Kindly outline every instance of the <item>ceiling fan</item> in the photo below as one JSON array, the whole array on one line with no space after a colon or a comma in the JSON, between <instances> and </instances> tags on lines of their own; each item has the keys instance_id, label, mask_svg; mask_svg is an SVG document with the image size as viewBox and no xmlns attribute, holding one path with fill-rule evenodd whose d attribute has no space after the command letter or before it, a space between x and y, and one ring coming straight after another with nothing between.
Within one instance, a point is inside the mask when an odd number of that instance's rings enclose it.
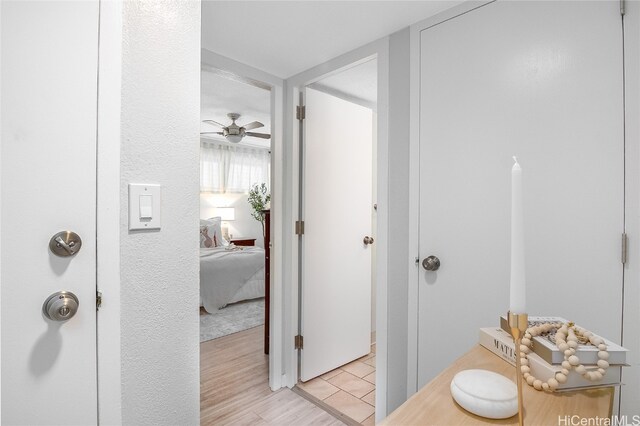
<instances>
[{"instance_id":1,"label":"ceiling fan","mask_svg":"<svg viewBox=\"0 0 640 426\"><path fill-rule=\"evenodd\" d=\"M250 132L248 130L259 128L265 126L256 120L243 126L236 125L236 121L241 115L237 113L230 113L226 115L232 120L231 124L226 126L213 120L203 120L203 122L220 127L223 131L213 132L201 132L201 135L212 134L216 134L224 136L229 142L236 143L240 142L245 136L250 136L265 139L270 139L271 135L270 134Z\"/></svg>"}]
</instances>

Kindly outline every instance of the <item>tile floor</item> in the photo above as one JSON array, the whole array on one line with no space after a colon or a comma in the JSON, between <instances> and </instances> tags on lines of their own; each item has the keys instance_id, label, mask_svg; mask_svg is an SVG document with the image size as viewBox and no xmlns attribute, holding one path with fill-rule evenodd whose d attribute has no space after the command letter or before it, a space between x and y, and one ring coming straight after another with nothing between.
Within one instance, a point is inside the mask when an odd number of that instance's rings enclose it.
<instances>
[{"instance_id":1,"label":"tile floor","mask_svg":"<svg viewBox=\"0 0 640 426\"><path fill-rule=\"evenodd\" d=\"M370 354L316 378L304 383L298 383L298 388L315 398L321 401L347 416L356 422L365 425L374 425L375 397L375 364L376 356L374 343Z\"/></svg>"}]
</instances>

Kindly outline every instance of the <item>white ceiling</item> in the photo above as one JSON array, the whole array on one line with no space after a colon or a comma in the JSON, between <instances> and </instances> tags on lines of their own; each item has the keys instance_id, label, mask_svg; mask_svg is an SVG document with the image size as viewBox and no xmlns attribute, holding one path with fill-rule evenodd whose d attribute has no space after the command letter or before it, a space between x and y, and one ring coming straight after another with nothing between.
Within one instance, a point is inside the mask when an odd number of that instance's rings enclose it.
<instances>
[{"instance_id":1,"label":"white ceiling","mask_svg":"<svg viewBox=\"0 0 640 426\"><path fill-rule=\"evenodd\" d=\"M201 120L211 119L226 125L232 123L226 114L234 112L242 115L236 122L241 125L254 121L262 122L265 126L251 131L270 134L270 91L241 82L223 77L213 70L202 68L201 73ZM270 146L270 140L246 136L240 144L268 147ZM201 132L220 131L218 127L201 122ZM212 135L206 137L218 140L225 140L222 136Z\"/></svg>"},{"instance_id":2,"label":"white ceiling","mask_svg":"<svg viewBox=\"0 0 640 426\"><path fill-rule=\"evenodd\" d=\"M211 51L270 73L281 78L287 78L403 28L456 5L462 1L245 1L224 1L204 0L202 4L202 47Z\"/></svg>"}]
</instances>

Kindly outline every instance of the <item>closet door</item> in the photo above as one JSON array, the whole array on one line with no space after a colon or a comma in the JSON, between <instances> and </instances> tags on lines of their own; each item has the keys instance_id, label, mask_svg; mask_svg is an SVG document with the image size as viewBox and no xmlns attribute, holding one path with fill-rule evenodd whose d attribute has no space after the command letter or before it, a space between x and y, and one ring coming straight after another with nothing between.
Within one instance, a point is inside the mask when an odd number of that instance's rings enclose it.
<instances>
[{"instance_id":1,"label":"closet door","mask_svg":"<svg viewBox=\"0 0 640 426\"><path fill-rule=\"evenodd\" d=\"M618 2L494 2L423 31L420 37L420 260L436 255L442 264L437 271L419 270L419 387L478 342L478 327L498 326L498 316L506 314L509 305L511 172L514 154L523 168L523 184L527 293L527 308L529 315L552 315L566 317L618 343L621 335L622 282L621 235L624 229L623 204L623 70L621 17Z\"/></svg>"}]
</instances>

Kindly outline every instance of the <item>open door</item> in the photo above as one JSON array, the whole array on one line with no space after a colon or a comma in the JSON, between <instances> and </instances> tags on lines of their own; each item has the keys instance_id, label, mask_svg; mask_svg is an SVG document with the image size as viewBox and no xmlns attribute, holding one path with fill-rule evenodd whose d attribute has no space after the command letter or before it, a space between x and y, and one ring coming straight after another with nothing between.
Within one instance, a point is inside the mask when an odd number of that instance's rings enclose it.
<instances>
[{"instance_id":1,"label":"open door","mask_svg":"<svg viewBox=\"0 0 640 426\"><path fill-rule=\"evenodd\" d=\"M2 52L2 113L0 129L2 133L1 190L2 218L1 227L2 335L2 424L92 425L98 423L96 353L96 146L99 1L78 2L1 2Z\"/></svg>"},{"instance_id":2,"label":"open door","mask_svg":"<svg viewBox=\"0 0 640 426\"><path fill-rule=\"evenodd\" d=\"M303 142L303 206L304 230L302 241L301 326L303 341L300 359L300 377L303 382L309 380L369 353L371 341L371 259L370 238L372 230L372 175L373 115L372 110L307 87L305 94L305 110Z\"/></svg>"}]
</instances>

